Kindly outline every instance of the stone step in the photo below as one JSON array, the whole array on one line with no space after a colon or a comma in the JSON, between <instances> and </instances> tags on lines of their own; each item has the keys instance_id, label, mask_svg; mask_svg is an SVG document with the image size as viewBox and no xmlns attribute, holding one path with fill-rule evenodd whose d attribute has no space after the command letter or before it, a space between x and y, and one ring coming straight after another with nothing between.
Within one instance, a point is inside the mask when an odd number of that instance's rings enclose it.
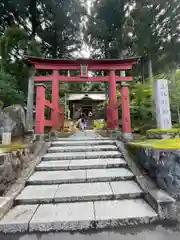
<instances>
[{"instance_id":1,"label":"stone step","mask_svg":"<svg viewBox=\"0 0 180 240\"><path fill-rule=\"evenodd\" d=\"M157 220L158 217L156 213L143 199L138 199L134 200L117 200L99 201L91 202L69 203L50 204L34 205L20 205L16 206L10 210L8 214L0 221L0 231L5 233L28 232L40 232L59 231L82 230L94 228L100 229L108 227L129 226L131 225L146 224Z\"/></svg>"},{"instance_id":2,"label":"stone step","mask_svg":"<svg viewBox=\"0 0 180 240\"><path fill-rule=\"evenodd\" d=\"M53 184L74 183L95 182L111 181L126 180L133 180L134 176L128 169L122 168L110 168L108 169L100 169L82 170L62 171L42 171L36 172L28 179L27 183L32 185L43 184L41 185L49 184Z\"/></svg>"},{"instance_id":3,"label":"stone step","mask_svg":"<svg viewBox=\"0 0 180 240\"><path fill-rule=\"evenodd\" d=\"M55 202L58 203L65 202L88 201L102 200L115 199L128 199L139 198L143 196L143 192L141 188L133 181L118 181L116 182L101 182L89 183L67 184L55 185L27 186L22 192L16 199L16 204L34 204L51 203Z\"/></svg>"},{"instance_id":4,"label":"stone step","mask_svg":"<svg viewBox=\"0 0 180 240\"><path fill-rule=\"evenodd\" d=\"M111 151L118 150L117 146L113 145L93 145L95 146L91 145L91 146L84 145L80 146L65 146L61 147L59 146L54 147L50 147L48 150L49 153L53 153L66 152L79 152L96 151L94 152L101 151Z\"/></svg>"},{"instance_id":5,"label":"stone step","mask_svg":"<svg viewBox=\"0 0 180 240\"><path fill-rule=\"evenodd\" d=\"M95 137L97 138L90 137L86 136L88 137L84 137L80 136L82 137L76 137L62 138L57 138L51 141L54 141L52 142L57 141L68 141L66 142L71 141L97 141L110 140L110 138L106 137Z\"/></svg>"},{"instance_id":6,"label":"stone step","mask_svg":"<svg viewBox=\"0 0 180 240\"><path fill-rule=\"evenodd\" d=\"M106 158L102 159L90 159L74 160L70 160L52 161L43 161L38 165L36 166L36 170L39 171L48 171L67 170L71 170L90 169L94 169L111 168L115 168L126 167L127 165L126 161L124 159L118 158Z\"/></svg>"},{"instance_id":7,"label":"stone step","mask_svg":"<svg viewBox=\"0 0 180 240\"><path fill-rule=\"evenodd\" d=\"M97 152L75 152L57 153L48 153L44 155L42 159L45 161L58 160L66 160L79 159L77 160L84 159L89 159L106 158L119 158L123 155L118 151L99 151Z\"/></svg>"},{"instance_id":8,"label":"stone step","mask_svg":"<svg viewBox=\"0 0 180 240\"><path fill-rule=\"evenodd\" d=\"M114 145L114 141L110 140L75 140L77 141L67 140L69 141L65 140L67 141L54 141L50 144L53 146L77 146L86 145L84 146L89 145L87 146L92 145L105 145L109 144Z\"/></svg>"}]
</instances>

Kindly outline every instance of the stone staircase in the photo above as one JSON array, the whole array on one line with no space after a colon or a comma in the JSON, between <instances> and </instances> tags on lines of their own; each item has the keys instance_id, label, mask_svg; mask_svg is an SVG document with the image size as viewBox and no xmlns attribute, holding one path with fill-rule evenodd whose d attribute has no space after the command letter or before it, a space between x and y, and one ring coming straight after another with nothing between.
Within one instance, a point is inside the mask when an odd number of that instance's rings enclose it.
<instances>
[{"instance_id":1,"label":"stone staircase","mask_svg":"<svg viewBox=\"0 0 180 240\"><path fill-rule=\"evenodd\" d=\"M149 223L158 219L157 214L148 204L144 199L144 194L142 190L135 181L134 177L122 155L113 141L105 138L101 138L93 133L77 133L71 138L53 141L50 148L48 149L48 153L44 155L40 164L36 166L36 170L32 176L27 180L27 185L15 201L16 205L9 212L0 222L0 231L7 232L28 232L38 231L42 232L53 231L59 231L82 230L92 228L102 228Z\"/></svg>"}]
</instances>

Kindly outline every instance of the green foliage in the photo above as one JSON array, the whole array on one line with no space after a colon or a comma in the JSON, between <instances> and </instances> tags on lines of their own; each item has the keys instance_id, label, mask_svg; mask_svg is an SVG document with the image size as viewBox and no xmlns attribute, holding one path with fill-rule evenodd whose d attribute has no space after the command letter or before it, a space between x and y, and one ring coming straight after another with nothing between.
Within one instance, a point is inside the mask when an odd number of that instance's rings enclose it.
<instances>
[{"instance_id":1,"label":"green foliage","mask_svg":"<svg viewBox=\"0 0 180 240\"><path fill-rule=\"evenodd\" d=\"M176 106L177 101L179 104L180 102L180 71L178 70L175 74L175 78L173 83L173 81L171 77L172 76L167 76L170 80L171 78L171 84L169 85L170 95L171 98L170 98L172 106Z\"/></svg>"},{"instance_id":2,"label":"green foliage","mask_svg":"<svg viewBox=\"0 0 180 240\"><path fill-rule=\"evenodd\" d=\"M30 0L26 1L22 0L2 0L0 3L1 14L0 15L0 71L2 71L6 74L11 75L13 80L13 89L17 89L18 92L23 92L25 99L27 95L28 80L29 74L29 68L23 60L23 55L29 55L53 58L72 58L72 53L79 50L82 45L82 37L81 33L82 29L82 22L86 13L85 9L79 0ZM6 105L10 103L8 96L5 99L6 93L5 93L2 100L4 101Z\"/></svg>"},{"instance_id":3,"label":"green foliage","mask_svg":"<svg viewBox=\"0 0 180 240\"><path fill-rule=\"evenodd\" d=\"M23 104L24 102L24 96L23 92L22 92L17 88L16 84L16 80L10 75L2 71L0 71L0 97L1 101L3 101L5 106L11 105L14 104Z\"/></svg>"},{"instance_id":4,"label":"green foliage","mask_svg":"<svg viewBox=\"0 0 180 240\"><path fill-rule=\"evenodd\" d=\"M56 1L50 0L41 1L43 12L42 14L44 19L44 26L39 28L38 31L39 36L42 40L43 51L45 56L50 56L53 58L70 58L73 51L77 51L82 47L81 31L82 29L81 20L84 20L85 10L80 1L76 0L59 0L61 1L55 0Z\"/></svg>"},{"instance_id":5,"label":"green foliage","mask_svg":"<svg viewBox=\"0 0 180 240\"><path fill-rule=\"evenodd\" d=\"M106 125L105 121L101 122L103 121L94 121L93 126L95 129L106 129Z\"/></svg>"},{"instance_id":6,"label":"green foliage","mask_svg":"<svg viewBox=\"0 0 180 240\"><path fill-rule=\"evenodd\" d=\"M178 50L180 45L179 36L180 30L179 26L180 18L180 3L176 0L169 0L165 1L159 0L150 0L146 1L142 0L134 0L136 1L128 0L95 0L93 8L89 17L86 40L88 44L92 47L92 57L105 58L121 58L135 55L138 56L142 56L142 66L139 65L136 72L138 80L140 77L141 73L146 77L148 77L150 70L150 63L152 63L152 68L155 75L160 73L163 71L167 72L171 68L177 67L180 62L180 56ZM143 68L143 72L141 72L141 68Z\"/></svg>"},{"instance_id":7,"label":"green foliage","mask_svg":"<svg viewBox=\"0 0 180 240\"><path fill-rule=\"evenodd\" d=\"M105 91L105 86L104 85L106 84L102 83L91 83L89 88L89 92L90 91L98 92L99 90L99 92L104 91Z\"/></svg>"},{"instance_id":8,"label":"green foliage","mask_svg":"<svg viewBox=\"0 0 180 240\"><path fill-rule=\"evenodd\" d=\"M143 84L139 83L132 86L131 93L131 109L132 119L132 123L134 127L139 127L149 122L153 122L152 113L151 114L152 108L152 102L151 98L152 94L152 91L149 85L147 84Z\"/></svg>"},{"instance_id":9,"label":"green foliage","mask_svg":"<svg viewBox=\"0 0 180 240\"><path fill-rule=\"evenodd\" d=\"M127 50L130 39L127 34L126 18L125 17L127 11L126 7L129 1L125 0L120 1L114 0L96 0L93 7L92 12L89 18L88 26L86 35L88 43L90 44L95 51L92 53L93 57L110 58L118 58L123 55L123 50Z\"/></svg>"},{"instance_id":10,"label":"green foliage","mask_svg":"<svg viewBox=\"0 0 180 240\"><path fill-rule=\"evenodd\" d=\"M27 89L29 72L29 68L25 63L23 59L23 55L31 53L32 55L35 54L39 55L38 52L38 44L36 44L32 41L30 41L27 34L25 30L21 29L16 26L12 26L14 27L10 27L5 30L4 35L1 36L0 41L0 50L1 62L0 67L2 71L11 75L14 81L14 85L19 91L23 91L25 95L27 93Z\"/></svg>"},{"instance_id":11,"label":"green foliage","mask_svg":"<svg viewBox=\"0 0 180 240\"><path fill-rule=\"evenodd\" d=\"M98 105L95 110L93 114L94 118L97 119L104 119L106 122L107 118L106 120L107 114L106 116L107 112L107 101L104 101L104 102Z\"/></svg>"},{"instance_id":12,"label":"green foliage","mask_svg":"<svg viewBox=\"0 0 180 240\"><path fill-rule=\"evenodd\" d=\"M133 10L130 15L133 23L133 29L132 33L133 39L133 50L143 57L145 70L145 76L149 75L148 74L148 66L150 59L152 62L152 66L154 74L157 74L163 72L167 72L168 70L178 66L180 60L179 55L177 51L180 45L179 38L179 23L180 17L179 13L180 9L180 5L179 1L173 0L169 0L165 1L159 0L156 1L152 0L146 1L140 0L136 0L136 6Z\"/></svg>"}]
</instances>

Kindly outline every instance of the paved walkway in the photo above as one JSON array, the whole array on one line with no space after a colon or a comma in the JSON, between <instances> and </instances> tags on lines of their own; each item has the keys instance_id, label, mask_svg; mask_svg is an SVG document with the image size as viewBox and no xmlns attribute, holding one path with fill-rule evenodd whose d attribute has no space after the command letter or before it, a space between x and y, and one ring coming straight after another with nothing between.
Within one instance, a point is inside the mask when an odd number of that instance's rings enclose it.
<instances>
[{"instance_id":1,"label":"paved walkway","mask_svg":"<svg viewBox=\"0 0 180 240\"><path fill-rule=\"evenodd\" d=\"M90 130L86 131L83 131L85 132L79 131L75 133L70 137L68 138L70 139L74 139L72 140L76 139L77 139L77 140L86 138L87 139L100 139L100 138L102 139L99 135Z\"/></svg>"},{"instance_id":2,"label":"paved walkway","mask_svg":"<svg viewBox=\"0 0 180 240\"><path fill-rule=\"evenodd\" d=\"M141 223L149 223L157 219L157 214L144 200L144 194L142 190L135 181L133 173L129 170L128 166L121 153L113 141L107 138L102 138L91 131L75 133L72 137L65 139L58 139L50 144L51 146L43 157L41 162L36 168L36 172L27 180L27 185L20 195L16 198L16 205L0 222L0 231L9 233L18 232L30 232L35 231L39 232L81 230L94 228L99 229L117 226L137 225Z\"/></svg>"}]
</instances>

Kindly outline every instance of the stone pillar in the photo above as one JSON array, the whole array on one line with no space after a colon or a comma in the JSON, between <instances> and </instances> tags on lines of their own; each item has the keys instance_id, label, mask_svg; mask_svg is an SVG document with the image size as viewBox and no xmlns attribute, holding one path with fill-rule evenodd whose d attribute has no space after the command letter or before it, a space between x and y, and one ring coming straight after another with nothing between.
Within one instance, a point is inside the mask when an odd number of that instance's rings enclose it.
<instances>
[{"instance_id":1,"label":"stone pillar","mask_svg":"<svg viewBox=\"0 0 180 240\"><path fill-rule=\"evenodd\" d=\"M132 140L132 132L131 127L130 110L129 95L129 91L128 84L124 82L122 82L121 85L121 99L122 115L123 132L123 136L125 140Z\"/></svg>"},{"instance_id":2,"label":"stone pillar","mask_svg":"<svg viewBox=\"0 0 180 240\"><path fill-rule=\"evenodd\" d=\"M36 84L36 120L35 133L38 135L43 135L44 133L44 128L45 112L45 92L46 86L44 84L38 83L40 84Z\"/></svg>"},{"instance_id":3,"label":"stone pillar","mask_svg":"<svg viewBox=\"0 0 180 240\"><path fill-rule=\"evenodd\" d=\"M33 129L33 121L34 123L33 114L34 97L34 79L35 71L36 70L32 69L29 77L28 86L28 94L27 103L26 120L26 131L32 131Z\"/></svg>"},{"instance_id":4,"label":"stone pillar","mask_svg":"<svg viewBox=\"0 0 180 240\"><path fill-rule=\"evenodd\" d=\"M111 111L111 116L106 116L109 118L111 118L112 124L112 130L117 130L118 128L118 110L116 90L116 86L115 71L110 71L109 76L109 106L111 110L110 113Z\"/></svg>"},{"instance_id":5,"label":"stone pillar","mask_svg":"<svg viewBox=\"0 0 180 240\"><path fill-rule=\"evenodd\" d=\"M2 144L5 145L10 145L11 143L11 132L3 132L2 135Z\"/></svg>"},{"instance_id":6,"label":"stone pillar","mask_svg":"<svg viewBox=\"0 0 180 240\"><path fill-rule=\"evenodd\" d=\"M53 130L59 130L60 125L59 120L59 73L56 69L53 73L52 86L52 102L51 100L54 109L52 111L51 115L51 119L53 122Z\"/></svg>"},{"instance_id":7,"label":"stone pillar","mask_svg":"<svg viewBox=\"0 0 180 240\"><path fill-rule=\"evenodd\" d=\"M172 124L170 106L169 100L168 81L164 79L157 79L155 83L155 96L156 114L157 128L162 129L172 129Z\"/></svg>"}]
</instances>

